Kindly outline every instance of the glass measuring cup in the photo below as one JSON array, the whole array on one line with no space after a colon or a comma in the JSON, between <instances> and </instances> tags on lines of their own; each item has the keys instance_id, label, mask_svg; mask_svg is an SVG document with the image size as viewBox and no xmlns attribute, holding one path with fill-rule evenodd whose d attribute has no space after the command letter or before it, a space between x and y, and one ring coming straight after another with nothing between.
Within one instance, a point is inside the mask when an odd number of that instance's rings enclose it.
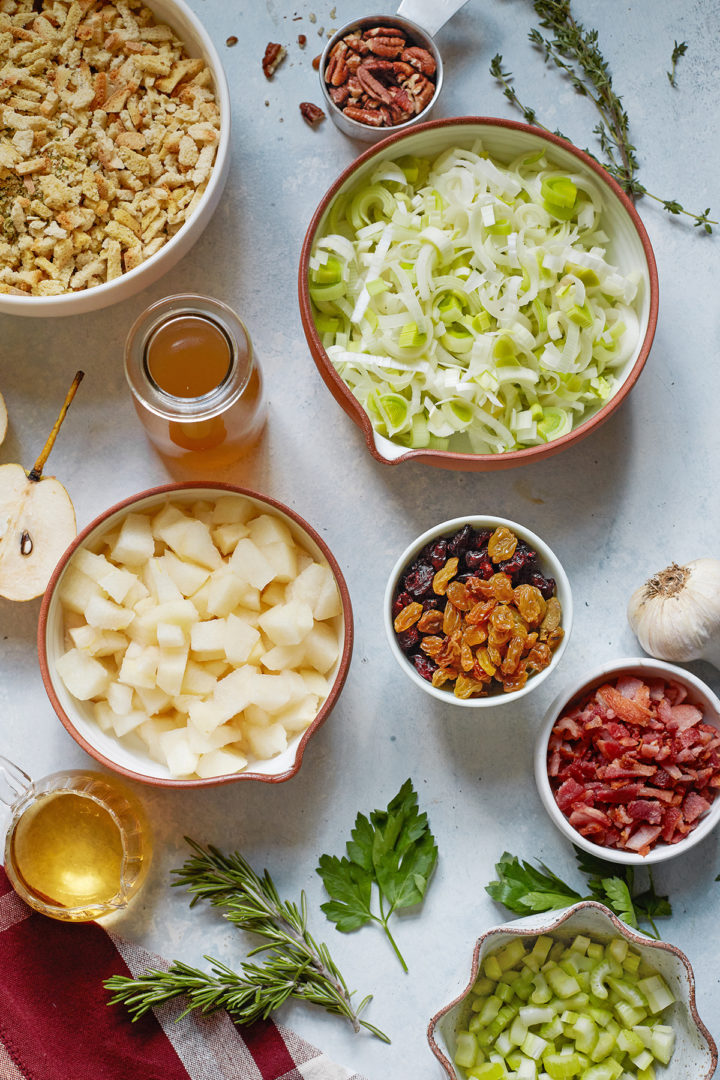
<instances>
[{"instance_id":1,"label":"glass measuring cup","mask_svg":"<svg viewBox=\"0 0 720 1080\"><path fill-rule=\"evenodd\" d=\"M55 773L35 782L21 769L0 754L0 801L10 808L10 821L5 840L5 868L14 890L37 912L65 921L89 921L124 908L141 887L150 864L152 846L150 830L141 804L125 786L104 774L74 770Z\"/></svg>"}]
</instances>

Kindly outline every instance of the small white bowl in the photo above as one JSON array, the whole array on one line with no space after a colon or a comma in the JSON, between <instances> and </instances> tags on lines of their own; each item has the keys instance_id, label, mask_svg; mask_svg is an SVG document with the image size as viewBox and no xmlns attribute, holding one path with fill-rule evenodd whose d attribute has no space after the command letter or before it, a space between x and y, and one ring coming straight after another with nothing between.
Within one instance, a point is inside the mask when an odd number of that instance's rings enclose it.
<instances>
[{"instance_id":1,"label":"small white bowl","mask_svg":"<svg viewBox=\"0 0 720 1080\"><path fill-rule=\"evenodd\" d=\"M485 708L516 701L539 685L557 666L567 646L572 625L573 613L571 590L567 576L558 558L542 539L524 526L506 519L489 515L470 515L446 521L424 532L406 548L392 569L385 592L383 613L386 632L392 654L402 669L413 682L427 693L446 704L472 708ZM455 696L452 689L437 688L420 676L398 644L393 625L392 606L399 579L423 548L431 541L450 537L468 523L473 529L507 527L536 551L543 574L555 579L557 596L562 606L562 627L565 633L548 666L540 672L530 676L522 689L506 693L495 693L485 697L462 699Z\"/></svg>"},{"instance_id":2,"label":"small white bowl","mask_svg":"<svg viewBox=\"0 0 720 1080\"><path fill-rule=\"evenodd\" d=\"M432 1051L443 1067L449 1080L460 1080L460 1074L453 1065L456 1048L456 1033L464 1018L465 999L471 990L486 956L518 936L533 939L545 933L569 942L579 933L604 942L619 935L642 954L644 960L665 979L676 1000L664 1015L677 1034L675 1050L669 1065L661 1070L663 1080L710 1080L716 1068L718 1057L716 1044L697 1012L694 974L689 960L676 946L649 938L629 928L605 906L593 901L583 901L561 911L532 915L490 929L477 940L473 953L469 981L459 980L460 989L452 1001L432 1017L427 1030L427 1037Z\"/></svg>"},{"instance_id":3,"label":"small white bowl","mask_svg":"<svg viewBox=\"0 0 720 1080\"><path fill-rule=\"evenodd\" d=\"M22 296L0 293L0 313L33 317L54 317L81 314L97 310L127 299L149 286L167 272L188 252L207 226L219 202L226 182L230 161L231 106L227 81L219 55L204 25L183 0L148 0L148 6L159 21L169 24L184 44L188 56L203 58L211 73L220 114L220 136L215 160L206 189L193 213L173 237L152 256L135 268L108 282L86 289L54 296Z\"/></svg>"},{"instance_id":4,"label":"small white bowl","mask_svg":"<svg viewBox=\"0 0 720 1080\"><path fill-rule=\"evenodd\" d=\"M642 657L616 660L605 664L588 675L571 683L551 704L538 732L535 747L535 778L540 798L552 821L574 845L606 861L627 865L647 865L666 861L683 853L704 839L720 820L720 797L716 797L710 809L697 827L682 840L674 844L659 841L647 855L601 846L588 840L573 828L556 803L547 774L547 746L554 723L568 707L586 697L597 687L624 674L678 681L686 687L688 692L687 702L698 706L703 712L703 721L720 728L720 701L710 688L693 674L681 668L663 661Z\"/></svg>"},{"instance_id":5,"label":"small white bowl","mask_svg":"<svg viewBox=\"0 0 720 1080\"><path fill-rule=\"evenodd\" d=\"M43 597L38 624L38 648L41 673L50 702L66 730L84 750L106 767L128 778L157 786L183 788L213 786L232 782L253 780L276 783L290 779L299 771L307 744L329 715L344 685L352 655L353 623L349 593L341 571L327 544L311 526L293 510L265 495L227 484L198 481L166 485L143 492L111 507L92 522L79 534L60 559ZM135 745L101 730L94 718L92 701L80 701L69 693L56 671L56 661L66 651L63 607L59 597L59 586L72 556L80 547L95 548L95 544L130 513L158 509L167 502L190 504L199 500L212 500L229 495L236 495L256 504L259 511L279 517L288 527L296 542L316 560L330 567L340 593L342 612L329 622L337 633L339 654L335 664L325 675L329 685L328 695L310 725L290 738L286 749L274 757L251 762L243 771L205 778L172 776L166 765L154 760L137 739Z\"/></svg>"}]
</instances>

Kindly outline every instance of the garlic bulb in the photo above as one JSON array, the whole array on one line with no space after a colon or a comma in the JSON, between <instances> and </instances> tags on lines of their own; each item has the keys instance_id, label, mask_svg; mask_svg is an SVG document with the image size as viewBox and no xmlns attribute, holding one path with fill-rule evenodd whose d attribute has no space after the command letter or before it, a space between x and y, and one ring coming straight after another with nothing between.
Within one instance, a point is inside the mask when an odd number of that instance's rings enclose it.
<instances>
[{"instance_id":1,"label":"garlic bulb","mask_svg":"<svg viewBox=\"0 0 720 1080\"><path fill-rule=\"evenodd\" d=\"M631 596L627 612L630 625L645 651L657 659L685 662L702 658L720 669L720 560L712 558L701 558L680 566L674 563L651 578Z\"/></svg>"}]
</instances>

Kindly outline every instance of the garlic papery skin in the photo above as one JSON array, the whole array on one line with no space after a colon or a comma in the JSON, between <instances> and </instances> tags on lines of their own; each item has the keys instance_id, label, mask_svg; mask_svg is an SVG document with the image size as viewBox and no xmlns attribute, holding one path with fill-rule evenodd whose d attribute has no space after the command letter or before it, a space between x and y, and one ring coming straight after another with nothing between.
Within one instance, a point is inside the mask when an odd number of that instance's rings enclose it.
<instances>
[{"instance_id":1,"label":"garlic papery skin","mask_svg":"<svg viewBox=\"0 0 720 1080\"><path fill-rule=\"evenodd\" d=\"M644 650L656 659L685 662L702 659L720 669L720 560L712 558L701 558L680 566L674 563L658 573L633 593L629 601L627 614L630 625Z\"/></svg>"}]
</instances>

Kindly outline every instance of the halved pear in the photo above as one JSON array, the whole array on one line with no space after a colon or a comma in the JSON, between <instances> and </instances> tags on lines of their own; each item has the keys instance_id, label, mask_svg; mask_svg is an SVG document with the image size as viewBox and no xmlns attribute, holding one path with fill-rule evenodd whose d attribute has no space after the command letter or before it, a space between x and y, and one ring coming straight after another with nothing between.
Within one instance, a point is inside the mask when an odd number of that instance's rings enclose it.
<instances>
[{"instance_id":1,"label":"halved pear","mask_svg":"<svg viewBox=\"0 0 720 1080\"><path fill-rule=\"evenodd\" d=\"M68 408L84 373L78 372L65 400L63 407L40 456L28 474L19 464L0 465L0 595L11 600L30 600L42 594L60 557L76 535L76 521L73 505L64 487L53 477L43 477L42 472Z\"/></svg>"},{"instance_id":2,"label":"halved pear","mask_svg":"<svg viewBox=\"0 0 720 1080\"><path fill-rule=\"evenodd\" d=\"M8 421L8 414L3 396L0 393L0 445L3 442L7 431Z\"/></svg>"}]
</instances>

